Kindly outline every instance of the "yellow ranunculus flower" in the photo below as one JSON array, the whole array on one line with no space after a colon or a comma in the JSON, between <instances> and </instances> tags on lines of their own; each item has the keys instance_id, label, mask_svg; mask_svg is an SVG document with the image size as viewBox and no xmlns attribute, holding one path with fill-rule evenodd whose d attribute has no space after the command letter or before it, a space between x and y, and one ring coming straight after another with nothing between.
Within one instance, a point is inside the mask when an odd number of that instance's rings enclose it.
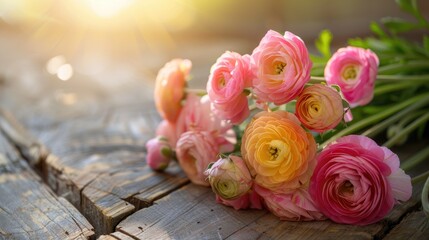
<instances>
[{"instance_id":1,"label":"yellow ranunculus flower","mask_svg":"<svg viewBox=\"0 0 429 240\"><path fill-rule=\"evenodd\" d=\"M285 111L277 111L273 112L261 112L256 114L245 130L242 140L241 152L244 159L251 172L257 184L273 191L287 193L307 184L311 176L313 170L316 164L315 160L316 144L313 136L302 128L298 119L292 114Z\"/></svg>"}]
</instances>

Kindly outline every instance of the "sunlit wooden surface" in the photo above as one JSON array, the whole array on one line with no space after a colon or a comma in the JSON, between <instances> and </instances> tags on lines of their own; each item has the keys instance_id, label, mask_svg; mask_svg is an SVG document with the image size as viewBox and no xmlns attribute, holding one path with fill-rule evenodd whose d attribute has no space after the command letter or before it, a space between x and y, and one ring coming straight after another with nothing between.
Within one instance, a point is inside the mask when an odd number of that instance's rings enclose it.
<instances>
[{"instance_id":1,"label":"sunlit wooden surface","mask_svg":"<svg viewBox=\"0 0 429 240\"><path fill-rule=\"evenodd\" d=\"M124 14L119 10L131 8L130 1L113 1L101 9L96 0L64 1L57 5L50 0L41 0L38 5L28 0L17 15L10 15L10 9L24 2L16 0L16 5L9 5L7 10L0 2L0 239L221 239L426 239L429 234L429 223L420 208L421 185L414 187L414 198L396 207L383 221L364 227L335 224L330 221L310 222L291 222L281 221L267 211L237 211L216 203L211 189L192 185L176 163L164 173L153 172L145 163L144 143L154 136L155 128L161 120L155 109L152 97L156 73L168 60L177 57L190 59L193 63L189 85L194 88L204 88L211 66L222 53L227 50L250 54L269 27L281 31L290 30L303 37L310 49L314 39L322 28L331 28L337 38L335 45L345 45L345 38L358 34L368 34L366 27L372 19L396 9L393 2L385 0L382 11L375 8L375 1L366 0L349 6L341 1L319 1L310 5L298 0L281 2L273 0L262 3L249 3L245 0L235 1L176 1L177 6L166 6L167 0L145 1L139 7ZM395 150L403 160L428 141L410 143ZM155 21L157 10L171 13ZM424 165L410 174L415 176L429 167ZM320 11L327 4L330 10ZM109 18L117 13L119 17Z\"/></svg>"}]
</instances>

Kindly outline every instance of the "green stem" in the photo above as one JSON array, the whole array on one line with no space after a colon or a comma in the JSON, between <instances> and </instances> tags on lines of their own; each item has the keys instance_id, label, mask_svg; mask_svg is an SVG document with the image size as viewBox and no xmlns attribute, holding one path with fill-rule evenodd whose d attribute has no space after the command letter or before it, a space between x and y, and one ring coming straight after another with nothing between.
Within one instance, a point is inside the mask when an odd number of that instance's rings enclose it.
<instances>
[{"instance_id":1,"label":"green stem","mask_svg":"<svg viewBox=\"0 0 429 240\"><path fill-rule=\"evenodd\" d=\"M411 181L413 185L421 182L425 180L429 177L429 171L427 171L417 176L412 178ZM427 192L426 195L427 197Z\"/></svg>"},{"instance_id":2,"label":"green stem","mask_svg":"<svg viewBox=\"0 0 429 240\"><path fill-rule=\"evenodd\" d=\"M376 96L391 92L404 89L406 87L410 86L414 86L416 85L408 82L398 82L400 83L392 84L387 84L375 87L374 92L374 96Z\"/></svg>"},{"instance_id":3,"label":"green stem","mask_svg":"<svg viewBox=\"0 0 429 240\"><path fill-rule=\"evenodd\" d=\"M410 61L402 63L397 63L379 67L378 72L380 74L395 74L403 72L408 70L409 71L422 70L420 69L427 70L429 67L429 61L427 60L416 60L414 61Z\"/></svg>"},{"instance_id":4,"label":"green stem","mask_svg":"<svg viewBox=\"0 0 429 240\"><path fill-rule=\"evenodd\" d=\"M406 172L413 168L429 157L429 147L426 147L418 152L418 153L414 155L410 158L405 161L401 164L401 168Z\"/></svg>"},{"instance_id":5,"label":"green stem","mask_svg":"<svg viewBox=\"0 0 429 240\"><path fill-rule=\"evenodd\" d=\"M354 124L340 131L327 140L319 146L322 148L326 147L326 145L340 137L353 133L373 124L407 107L417 101L423 98L427 101L429 100L429 93L419 95L402 102L394 105L383 111L373 115L367 118L357 122Z\"/></svg>"},{"instance_id":6,"label":"green stem","mask_svg":"<svg viewBox=\"0 0 429 240\"><path fill-rule=\"evenodd\" d=\"M406 127L401 131L386 142L385 142L383 146L390 148L392 146L401 138L405 136L424 123L429 120L429 112L425 114L411 123L411 124Z\"/></svg>"},{"instance_id":7,"label":"green stem","mask_svg":"<svg viewBox=\"0 0 429 240\"><path fill-rule=\"evenodd\" d=\"M375 125L368 129L364 132L361 134L370 137L374 137L383 131L392 124L401 119L405 116L407 116L412 112L428 104L429 104L429 97L427 97L419 100L414 103L410 106L406 108L385 120Z\"/></svg>"},{"instance_id":8,"label":"green stem","mask_svg":"<svg viewBox=\"0 0 429 240\"><path fill-rule=\"evenodd\" d=\"M326 83L326 79L323 77L311 76L310 80L310 84L311 83L315 84Z\"/></svg>"},{"instance_id":9,"label":"green stem","mask_svg":"<svg viewBox=\"0 0 429 240\"><path fill-rule=\"evenodd\" d=\"M427 178L422 191L421 198L422 207L424 212L427 217L429 217L429 202L428 198L429 190L429 178Z\"/></svg>"},{"instance_id":10,"label":"green stem","mask_svg":"<svg viewBox=\"0 0 429 240\"><path fill-rule=\"evenodd\" d=\"M410 114L401 119L397 124L400 128L402 128L413 120L427 112L428 112L429 109L422 109L424 110L417 111ZM429 102L428 103L429 105Z\"/></svg>"},{"instance_id":11,"label":"green stem","mask_svg":"<svg viewBox=\"0 0 429 240\"><path fill-rule=\"evenodd\" d=\"M426 82L429 81L429 75L427 74L423 75L377 75L377 80L380 81L411 81L415 82L418 81L422 81Z\"/></svg>"},{"instance_id":12,"label":"green stem","mask_svg":"<svg viewBox=\"0 0 429 240\"><path fill-rule=\"evenodd\" d=\"M204 89L195 89L185 88L185 92L188 93L193 93L197 95L201 95L202 96L207 94L207 91Z\"/></svg>"}]
</instances>

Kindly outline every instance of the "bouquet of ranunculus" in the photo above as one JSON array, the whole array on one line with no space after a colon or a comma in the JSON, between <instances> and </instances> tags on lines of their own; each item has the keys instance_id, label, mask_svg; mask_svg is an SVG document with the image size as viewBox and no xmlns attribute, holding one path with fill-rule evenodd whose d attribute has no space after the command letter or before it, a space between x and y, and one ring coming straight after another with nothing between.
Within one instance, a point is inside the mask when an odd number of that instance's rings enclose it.
<instances>
[{"instance_id":1,"label":"bouquet of ranunculus","mask_svg":"<svg viewBox=\"0 0 429 240\"><path fill-rule=\"evenodd\" d=\"M157 170L164 170L172 159L177 159L183 170L194 184L212 187L217 202L237 209L266 208L281 219L296 221L320 220L328 218L339 223L362 225L370 224L380 220L392 209L395 203L408 200L412 194L411 178L401 169L398 156L385 146L380 146L367 136L376 120L384 119L409 106L402 105L374 120L373 117L363 118L362 108L373 100L380 60L377 54L367 48L351 46L340 49L332 55L325 54L325 59L311 59L306 46L300 38L291 32L281 33L269 30L249 56L227 51L219 57L211 69L205 94L196 94L185 87L192 66L190 60L176 59L169 62L158 72L155 89L155 101L157 109L164 120L159 124L156 137L146 144L148 165ZM318 44L330 44L325 31ZM349 135L365 127L371 127L362 135ZM410 104L427 99L427 94L415 99ZM323 65L323 73L316 71ZM311 76L313 70L319 77ZM313 67L313 61L317 61L317 66Z\"/></svg>"}]
</instances>

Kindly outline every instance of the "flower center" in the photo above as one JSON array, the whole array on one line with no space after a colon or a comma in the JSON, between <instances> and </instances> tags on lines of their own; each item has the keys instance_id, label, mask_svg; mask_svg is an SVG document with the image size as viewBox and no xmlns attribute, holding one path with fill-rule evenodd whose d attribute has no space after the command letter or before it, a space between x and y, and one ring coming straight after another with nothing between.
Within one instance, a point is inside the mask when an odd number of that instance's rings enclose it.
<instances>
[{"instance_id":1,"label":"flower center","mask_svg":"<svg viewBox=\"0 0 429 240\"><path fill-rule=\"evenodd\" d=\"M226 84L226 82L225 78L222 77L219 81L219 84L220 88L224 88Z\"/></svg>"},{"instance_id":2,"label":"flower center","mask_svg":"<svg viewBox=\"0 0 429 240\"><path fill-rule=\"evenodd\" d=\"M270 142L269 151L270 157L270 161L275 161L279 159L283 159L287 151L287 147L286 147L285 143L279 140L274 140Z\"/></svg>"},{"instance_id":3,"label":"flower center","mask_svg":"<svg viewBox=\"0 0 429 240\"><path fill-rule=\"evenodd\" d=\"M357 68L356 70L355 66L349 66L351 65L347 66L346 66L342 72L342 77L345 81L354 80L357 76Z\"/></svg>"},{"instance_id":4,"label":"flower center","mask_svg":"<svg viewBox=\"0 0 429 240\"><path fill-rule=\"evenodd\" d=\"M339 189L339 193L341 196L348 197L353 196L354 192L354 187L352 183L350 181L346 180L341 185Z\"/></svg>"},{"instance_id":5,"label":"flower center","mask_svg":"<svg viewBox=\"0 0 429 240\"><path fill-rule=\"evenodd\" d=\"M222 197L226 199L230 199L236 197L237 193L238 195L237 189L238 191L238 187L236 183L230 180L221 180L217 185L217 189L219 194Z\"/></svg>"},{"instance_id":6,"label":"flower center","mask_svg":"<svg viewBox=\"0 0 429 240\"><path fill-rule=\"evenodd\" d=\"M288 64L281 62L276 62L274 65L275 73L278 75L280 75L283 71L285 67Z\"/></svg>"},{"instance_id":7,"label":"flower center","mask_svg":"<svg viewBox=\"0 0 429 240\"><path fill-rule=\"evenodd\" d=\"M317 103L312 103L310 106L310 110L311 110L310 112L314 114L318 114L321 109L320 105Z\"/></svg>"}]
</instances>

